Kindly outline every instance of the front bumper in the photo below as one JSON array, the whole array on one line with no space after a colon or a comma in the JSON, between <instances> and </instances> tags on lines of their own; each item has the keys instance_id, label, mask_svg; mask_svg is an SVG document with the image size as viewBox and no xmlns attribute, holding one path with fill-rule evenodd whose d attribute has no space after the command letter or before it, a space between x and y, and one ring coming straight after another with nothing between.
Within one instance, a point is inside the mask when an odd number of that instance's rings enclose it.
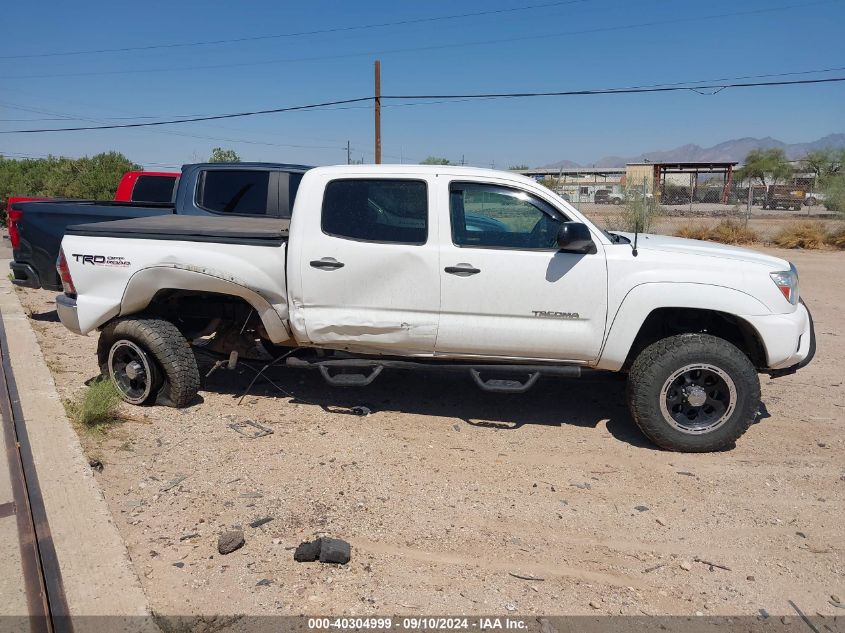
<instances>
[{"instance_id":1,"label":"front bumper","mask_svg":"<svg viewBox=\"0 0 845 633\"><path fill-rule=\"evenodd\" d=\"M56 296L56 307L59 318L62 324L69 330L77 334L82 334L79 322L76 298L67 296L64 293Z\"/></svg>"},{"instance_id":2,"label":"front bumper","mask_svg":"<svg viewBox=\"0 0 845 633\"><path fill-rule=\"evenodd\" d=\"M782 376L794 373L811 362L816 352L816 342L813 319L806 305L801 301L794 312L788 314L745 317L757 331L766 348L767 366L764 371L774 377Z\"/></svg>"},{"instance_id":3,"label":"front bumper","mask_svg":"<svg viewBox=\"0 0 845 633\"><path fill-rule=\"evenodd\" d=\"M12 283L19 286L38 289L41 285L38 274L31 265L17 262L13 260L9 264L12 274Z\"/></svg>"}]
</instances>

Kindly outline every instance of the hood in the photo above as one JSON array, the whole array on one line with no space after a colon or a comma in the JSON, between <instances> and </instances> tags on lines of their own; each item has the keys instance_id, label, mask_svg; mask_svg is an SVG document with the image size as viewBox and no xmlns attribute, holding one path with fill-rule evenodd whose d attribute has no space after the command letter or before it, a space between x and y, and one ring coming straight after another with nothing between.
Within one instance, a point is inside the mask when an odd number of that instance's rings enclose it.
<instances>
[{"instance_id":1,"label":"hood","mask_svg":"<svg viewBox=\"0 0 845 633\"><path fill-rule=\"evenodd\" d=\"M659 251L673 253L712 257L761 264L774 270L789 270L790 266L789 262L783 259L752 250L713 242L681 238L652 234L638 234L638 250ZM620 233L633 243L634 233Z\"/></svg>"}]
</instances>

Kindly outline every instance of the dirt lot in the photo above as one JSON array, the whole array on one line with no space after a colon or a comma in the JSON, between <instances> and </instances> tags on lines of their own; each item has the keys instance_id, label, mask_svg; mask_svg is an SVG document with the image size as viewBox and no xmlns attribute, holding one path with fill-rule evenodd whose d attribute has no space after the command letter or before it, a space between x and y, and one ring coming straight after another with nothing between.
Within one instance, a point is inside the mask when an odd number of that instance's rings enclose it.
<instances>
[{"instance_id":1,"label":"dirt lot","mask_svg":"<svg viewBox=\"0 0 845 633\"><path fill-rule=\"evenodd\" d=\"M733 450L717 454L687 455L657 451L635 428L624 404L624 383L615 379L543 382L525 395L487 395L473 388L468 377L386 373L366 390L329 389L315 372L275 370L269 375L290 397L264 382L237 404L252 372L220 370L211 377L200 403L185 410L125 407L129 419L102 436L80 431L87 451L105 464L98 478L155 611L168 614L247 613L256 614L599 614L757 614L759 610L796 616L786 601L791 599L808 614L843 615L829 600L831 593L845 599L845 460L843 362L845 352L843 252L777 252L799 264L803 294L815 316L819 350L816 360L798 375L763 382L764 414ZM94 336L83 338L68 333L56 320L50 291L19 291L63 398L70 397L97 373ZM346 567L294 563L291 548L318 533L341 537L353 543L353 559ZM224 557L216 553L217 535L236 524L244 527L246 546ZM251 419L273 429L273 434L250 440L227 425ZM374 413L363 418L349 412L353 405L367 405ZM274 519L255 529L248 523L265 516Z\"/></svg>"},{"instance_id":2,"label":"dirt lot","mask_svg":"<svg viewBox=\"0 0 845 633\"><path fill-rule=\"evenodd\" d=\"M782 229L797 222L810 221L820 221L830 232L843 226L843 222L833 214L828 212L822 206L818 205L798 211L781 209L776 211L753 207L748 224L750 229L757 233L761 240L769 240ZM725 219L745 220L744 207L740 209L727 205L696 203L691 216L687 206L663 207L661 215L656 218L654 232L672 236L681 227L692 225L712 226ZM601 227L619 228L620 224L618 218L623 209L610 205L598 205L589 203L575 205L579 210Z\"/></svg>"}]
</instances>

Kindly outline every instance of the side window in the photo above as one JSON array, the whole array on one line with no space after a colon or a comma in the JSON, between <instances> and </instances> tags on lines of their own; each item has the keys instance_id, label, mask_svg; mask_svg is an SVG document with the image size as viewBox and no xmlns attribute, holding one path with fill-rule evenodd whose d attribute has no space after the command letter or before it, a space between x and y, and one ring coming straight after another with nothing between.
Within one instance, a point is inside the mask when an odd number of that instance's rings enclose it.
<instances>
[{"instance_id":1,"label":"side window","mask_svg":"<svg viewBox=\"0 0 845 633\"><path fill-rule=\"evenodd\" d=\"M131 197L131 201L142 202L171 202L174 194L175 184L177 180L176 177L166 176L139 175L132 192Z\"/></svg>"},{"instance_id":2,"label":"side window","mask_svg":"<svg viewBox=\"0 0 845 633\"><path fill-rule=\"evenodd\" d=\"M556 240L560 223L567 220L558 211L540 199L520 190L468 182L464 183L456 182L450 184L450 209L453 243L458 246L536 250L557 249Z\"/></svg>"},{"instance_id":3,"label":"side window","mask_svg":"<svg viewBox=\"0 0 845 633\"><path fill-rule=\"evenodd\" d=\"M198 205L202 208L213 212L231 214L260 215L266 215L268 211L268 191L270 172L258 170L208 170L203 173Z\"/></svg>"},{"instance_id":4,"label":"side window","mask_svg":"<svg viewBox=\"0 0 845 633\"><path fill-rule=\"evenodd\" d=\"M426 183L422 181L393 179L343 179L329 182L326 187L323 200L321 225L323 232L329 235L363 241L409 244L423 244L427 241L428 218L428 200Z\"/></svg>"}]
</instances>

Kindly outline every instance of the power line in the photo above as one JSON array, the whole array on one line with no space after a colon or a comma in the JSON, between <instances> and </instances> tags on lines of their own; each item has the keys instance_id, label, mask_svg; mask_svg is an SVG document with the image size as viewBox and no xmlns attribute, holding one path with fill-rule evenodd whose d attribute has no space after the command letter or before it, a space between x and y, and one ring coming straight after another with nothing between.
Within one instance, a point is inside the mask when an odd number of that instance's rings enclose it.
<instances>
[{"instance_id":1,"label":"power line","mask_svg":"<svg viewBox=\"0 0 845 633\"><path fill-rule=\"evenodd\" d=\"M801 80L703 85L686 85L655 87L639 87L547 92L492 93L480 94L400 95L382 96L381 99L406 99L410 100L421 99L486 99L564 96L628 94L682 91L688 90L693 91L714 90L718 92L731 88L744 88L770 86L800 85L841 82L845 81L845 77L837 78L807 79Z\"/></svg>"},{"instance_id":2,"label":"power line","mask_svg":"<svg viewBox=\"0 0 845 633\"><path fill-rule=\"evenodd\" d=\"M367 102L371 101L372 97L357 98L297 106L233 113L161 121L137 123L117 124L98 126L87 126L68 128L36 129L32 130L6 130L0 131L1 134L18 133L32 133L56 131L73 131L107 129L118 129L148 127L184 123L244 117L258 115L317 109L329 106L354 103Z\"/></svg>"},{"instance_id":3,"label":"power line","mask_svg":"<svg viewBox=\"0 0 845 633\"><path fill-rule=\"evenodd\" d=\"M338 141L338 145L320 145L297 143L283 143L242 139L203 135L181 131L147 129L143 130L153 133L173 135L198 139L240 144L257 145L271 147L282 147L300 149L338 150L340 141ZM62 117L55 120L78 120L102 124L107 124L108 120L103 118L81 117L57 111L28 107L3 101L0 101L0 106L9 107L20 110L56 115ZM198 117L202 117L207 115L192 115ZM141 116L136 118L150 118Z\"/></svg>"},{"instance_id":4,"label":"power line","mask_svg":"<svg viewBox=\"0 0 845 633\"><path fill-rule=\"evenodd\" d=\"M186 119L192 117L214 116L206 114L156 115L110 116L101 116L94 118L68 113L64 113L53 110L48 110L0 101L0 106L13 109L43 114L51 114L56 116L51 117L20 119L0 119L0 122L72 121L76 120L103 123L126 120L132 121L146 119ZM838 66L829 68L727 77L700 79L676 82L669 82L628 86L628 88L652 88L668 86L683 86L710 82L731 81L830 73L845 70L845 66ZM406 103L382 104L383 108L432 105L468 102L475 99L447 99L445 100L421 101ZM356 109L370 109L369 105L321 108L315 111L338 111ZM230 140L234 142L242 142L237 139L219 139L212 137L197 137L212 140ZM326 142L334 141L338 143L344 142L337 139L314 139ZM223 130L246 131L233 128L218 128Z\"/></svg>"},{"instance_id":5,"label":"power line","mask_svg":"<svg viewBox=\"0 0 845 633\"><path fill-rule=\"evenodd\" d=\"M845 77L792 80L761 82L696 85L686 85L575 90L547 92L483 93L425 95L381 95L381 100L438 100L443 101L500 99L563 96L609 95L674 92L687 90L701 93L708 90L715 94L726 89L835 83L845 81ZM328 106L353 103L372 102L375 97L369 96L350 99L288 107L213 115L209 116L150 122L57 128L14 130L1 130L0 134L59 132L114 129L139 128L177 124L307 110L315 110Z\"/></svg>"},{"instance_id":6,"label":"power line","mask_svg":"<svg viewBox=\"0 0 845 633\"><path fill-rule=\"evenodd\" d=\"M416 24L520 12L589 2L591 0L565 0L517 7L440 16L436 16L370 24L295 32L235 38L189 42L178 42L163 44L99 49L0 56L0 60L9 59L37 58L123 52L164 49L182 48L236 43L337 33Z\"/></svg>"},{"instance_id":7,"label":"power line","mask_svg":"<svg viewBox=\"0 0 845 633\"><path fill-rule=\"evenodd\" d=\"M812 6L842 2L844 0L818 0L808 3L784 5L751 10L680 18L674 18L644 22L543 34L460 42L455 43L359 52L348 52L340 54L243 62L150 68L127 68L109 71L90 71L71 73L59 73L24 75L5 75L0 78L9 80L20 79L61 78L73 77L175 72L190 70L207 70L319 61L357 57L375 57L398 53L415 52L449 49L556 38L566 36L592 34L683 23L764 14L797 8L804 9Z\"/></svg>"}]
</instances>

